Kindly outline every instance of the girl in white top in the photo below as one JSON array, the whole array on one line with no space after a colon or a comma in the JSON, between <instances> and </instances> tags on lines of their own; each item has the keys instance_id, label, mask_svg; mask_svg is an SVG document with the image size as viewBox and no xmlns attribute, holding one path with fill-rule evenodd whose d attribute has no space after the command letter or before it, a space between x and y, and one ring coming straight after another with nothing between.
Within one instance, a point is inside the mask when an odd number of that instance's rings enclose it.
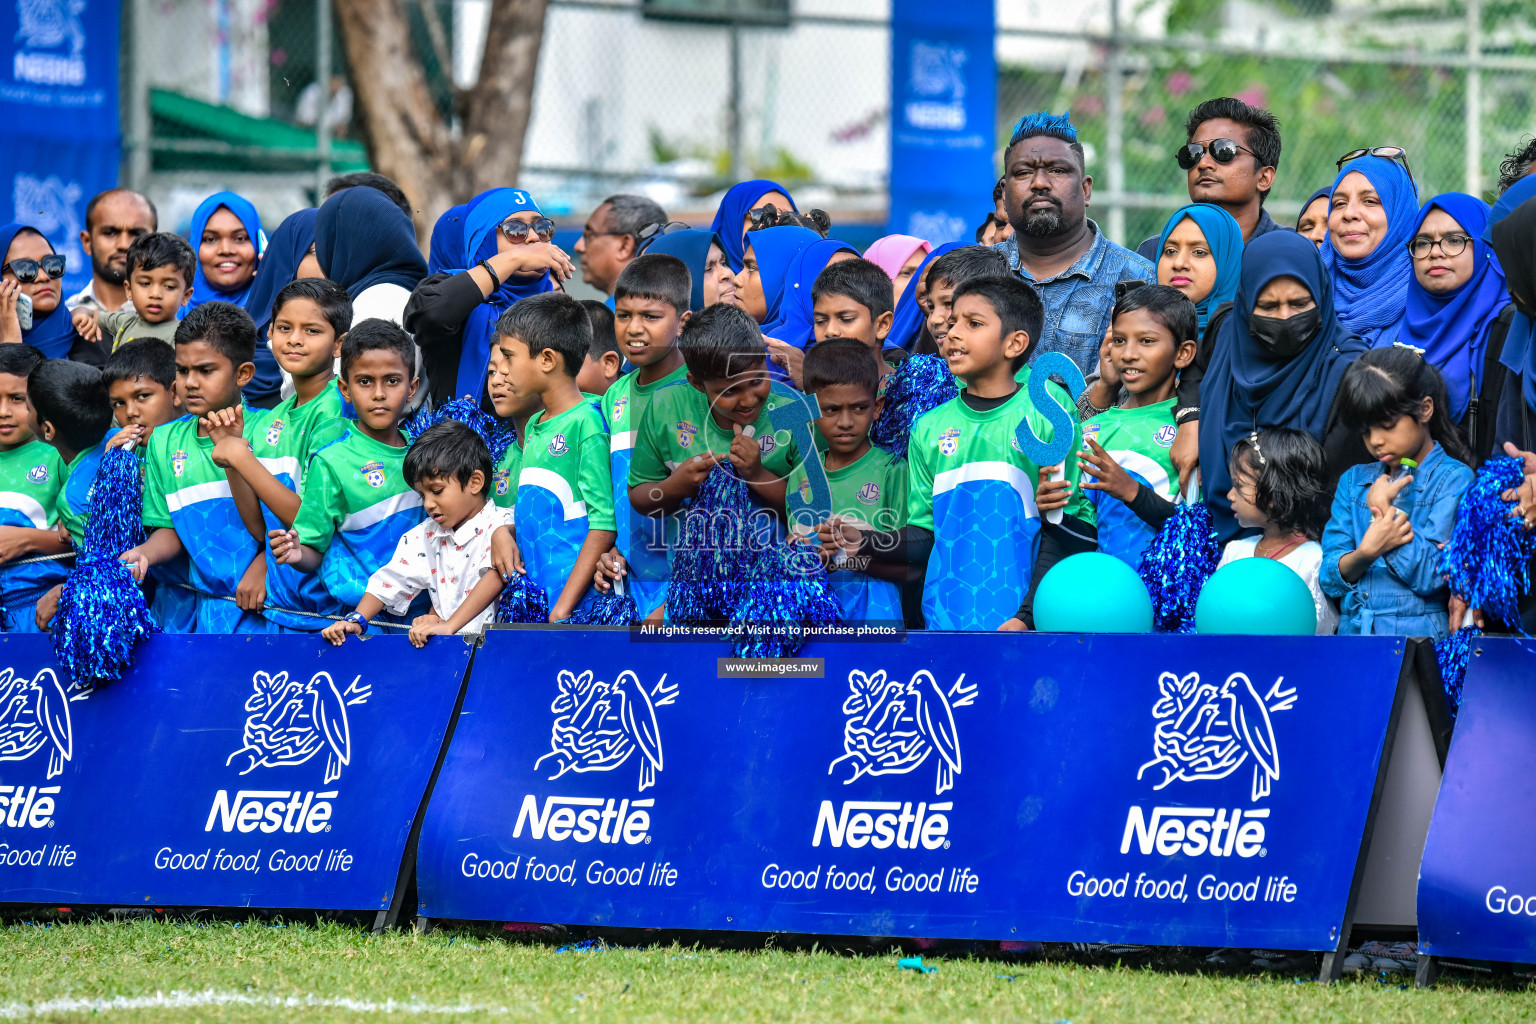
<instances>
[{"instance_id":1,"label":"girl in white top","mask_svg":"<svg viewBox=\"0 0 1536 1024\"><path fill-rule=\"evenodd\" d=\"M1261 529L1262 536L1249 535L1230 541L1223 550L1220 566L1245 557L1267 557L1288 566L1306 582L1316 606L1318 635L1334 635L1338 624L1337 609L1318 584L1323 551L1318 541L1329 514L1330 496L1324 485L1324 452L1316 439L1301 430L1274 428L1255 432L1235 443L1229 458L1229 471L1233 484L1228 496L1239 524L1246 529Z\"/></svg>"}]
</instances>

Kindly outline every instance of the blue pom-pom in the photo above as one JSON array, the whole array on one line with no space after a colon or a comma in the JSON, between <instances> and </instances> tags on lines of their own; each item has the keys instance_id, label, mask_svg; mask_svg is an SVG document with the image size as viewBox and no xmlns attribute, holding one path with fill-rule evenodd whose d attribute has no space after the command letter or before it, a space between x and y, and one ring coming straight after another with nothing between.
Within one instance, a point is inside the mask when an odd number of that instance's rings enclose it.
<instances>
[{"instance_id":1,"label":"blue pom-pom","mask_svg":"<svg viewBox=\"0 0 1536 1024\"><path fill-rule=\"evenodd\" d=\"M761 551L741 599L732 613L727 627L735 656L745 658L782 658L795 656L804 647L810 628L834 625L841 619L841 607L818 557L811 549L780 544Z\"/></svg>"},{"instance_id":2,"label":"blue pom-pom","mask_svg":"<svg viewBox=\"0 0 1536 1024\"><path fill-rule=\"evenodd\" d=\"M1503 499L1504 492L1517 488L1523 480L1523 462L1517 457L1499 457L1485 463L1461 499L1453 531L1441 554L1439 572L1447 577L1450 591L1463 597L1472 608L1477 608L1508 626L1520 623L1518 601L1530 588L1529 562L1536 556L1536 535L1526 531L1520 519L1510 514L1515 503Z\"/></svg>"},{"instance_id":3,"label":"blue pom-pom","mask_svg":"<svg viewBox=\"0 0 1536 1024\"><path fill-rule=\"evenodd\" d=\"M1435 644L1435 652L1446 700L1452 717L1456 716L1461 701L1463 685L1471 654L1471 643L1481 633L1476 627L1467 626L1456 630Z\"/></svg>"},{"instance_id":4,"label":"blue pom-pom","mask_svg":"<svg viewBox=\"0 0 1536 1024\"><path fill-rule=\"evenodd\" d=\"M883 395L884 405L870 432L871 443L899 458L906 458L912 427L920 416L959 396L959 384L944 359L932 355L913 355L885 377Z\"/></svg>"},{"instance_id":5,"label":"blue pom-pom","mask_svg":"<svg viewBox=\"0 0 1536 1024\"><path fill-rule=\"evenodd\" d=\"M498 599L496 621L503 623L548 623L550 611L547 593L526 574L513 573L505 585Z\"/></svg>"},{"instance_id":6,"label":"blue pom-pom","mask_svg":"<svg viewBox=\"0 0 1536 1024\"><path fill-rule=\"evenodd\" d=\"M609 593L595 592L585 609L580 609L564 621L573 625L609 626L614 625L630 625L638 619L638 610L633 598L627 594L621 595L610 589Z\"/></svg>"},{"instance_id":7,"label":"blue pom-pom","mask_svg":"<svg viewBox=\"0 0 1536 1024\"><path fill-rule=\"evenodd\" d=\"M727 462L713 468L681 519L677 542L673 547L672 574L668 589L668 619L683 625L702 625L726 620L741 598L742 586L749 577L761 545L753 535L754 508L746 485Z\"/></svg>"},{"instance_id":8,"label":"blue pom-pom","mask_svg":"<svg viewBox=\"0 0 1536 1024\"><path fill-rule=\"evenodd\" d=\"M465 397L455 399L430 409L424 406L400 427L409 438L418 438L429 428L445 421L454 420L470 427L487 443L493 464L499 462L515 439L515 430L510 422L502 420L483 411L477 399Z\"/></svg>"},{"instance_id":9,"label":"blue pom-pom","mask_svg":"<svg viewBox=\"0 0 1536 1024\"><path fill-rule=\"evenodd\" d=\"M78 688L88 689L120 679L132 663L135 646L144 637L161 630L149 613L142 591L120 559L123 552L144 541L139 459L128 449L112 448L104 452L89 494L89 518L84 531L82 552L63 586L52 632L54 655Z\"/></svg>"},{"instance_id":10,"label":"blue pom-pom","mask_svg":"<svg viewBox=\"0 0 1536 1024\"><path fill-rule=\"evenodd\" d=\"M1220 553L1210 511L1203 503L1185 503L1178 506L1143 553L1138 572L1152 599L1155 629L1160 632L1192 634L1195 630L1195 610L1201 590L1220 562Z\"/></svg>"}]
</instances>

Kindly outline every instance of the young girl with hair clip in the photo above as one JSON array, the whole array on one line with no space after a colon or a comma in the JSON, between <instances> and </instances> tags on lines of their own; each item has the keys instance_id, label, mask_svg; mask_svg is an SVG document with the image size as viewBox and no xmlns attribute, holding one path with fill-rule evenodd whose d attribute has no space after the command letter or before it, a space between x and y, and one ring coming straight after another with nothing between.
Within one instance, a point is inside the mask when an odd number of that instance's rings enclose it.
<instances>
[{"instance_id":1,"label":"young girl with hair clip","mask_svg":"<svg viewBox=\"0 0 1536 1024\"><path fill-rule=\"evenodd\" d=\"M1286 428L1273 428L1249 434L1234 445L1227 464L1232 483L1228 497L1240 526L1246 529L1262 529L1262 535L1239 537L1227 543L1218 567L1248 557L1272 558L1292 569L1306 582L1315 602L1318 635L1332 635L1338 626L1339 614L1332 600L1323 592L1319 579L1323 553L1320 541L1326 521L1325 453L1316 439L1303 431Z\"/></svg>"},{"instance_id":2,"label":"young girl with hair clip","mask_svg":"<svg viewBox=\"0 0 1536 1024\"><path fill-rule=\"evenodd\" d=\"M1340 479L1323 541L1322 583L1324 591L1342 602L1339 634L1443 636L1449 631L1446 582L1437 569L1440 544L1450 537L1460 498L1474 478L1465 442L1449 416L1443 379L1415 348L1396 346L1368 351L1349 367L1340 383L1332 415L1359 432L1376 462L1351 468Z\"/></svg>"}]
</instances>

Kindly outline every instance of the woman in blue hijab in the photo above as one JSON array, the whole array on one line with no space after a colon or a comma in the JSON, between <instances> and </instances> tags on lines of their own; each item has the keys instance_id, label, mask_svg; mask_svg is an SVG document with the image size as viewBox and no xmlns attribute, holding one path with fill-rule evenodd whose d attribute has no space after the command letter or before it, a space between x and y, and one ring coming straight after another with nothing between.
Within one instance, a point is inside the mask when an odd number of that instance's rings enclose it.
<instances>
[{"instance_id":1,"label":"woman in blue hijab","mask_svg":"<svg viewBox=\"0 0 1536 1024\"><path fill-rule=\"evenodd\" d=\"M483 193L466 205L458 270L430 275L417 285L403 311L403 325L414 337L426 363L432 401L437 404L466 395L483 396L495 325L502 312L521 298L551 290L571 276L574 268L570 256L549 242L555 228L526 191L500 187Z\"/></svg>"},{"instance_id":2,"label":"woman in blue hijab","mask_svg":"<svg viewBox=\"0 0 1536 1024\"><path fill-rule=\"evenodd\" d=\"M1396 341L1405 312L1412 267L1407 245L1418 223L1417 189L1403 163L1377 156L1366 156L1346 163L1338 172L1331 195L1328 236L1320 251L1335 292L1337 313L1343 325L1375 347L1388 347Z\"/></svg>"},{"instance_id":3,"label":"woman in blue hijab","mask_svg":"<svg viewBox=\"0 0 1536 1024\"><path fill-rule=\"evenodd\" d=\"M1409 287L1406 314L1398 340L1423 351L1426 360L1438 369L1445 381L1450 415L1462 428L1479 463L1492 447L1493 410L1478 399L1488 393L1487 367L1491 350L1495 361L1506 336L1508 320L1501 315L1509 303L1504 272L1490 245L1482 239L1491 211L1486 203L1465 193L1446 193L1426 201L1416 222L1413 243L1425 251L1413 251L1414 275Z\"/></svg>"},{"instance_id":4,"label":"woman in blue hijab","mask_svg":"<svg viewBox=\"0 0 1536 1024\"><path fill-rule=\"evenodd\" d=\"M188 304L183 307L182 315L207 301L223 301L245 306L266 242L256 209L247 199L232 192L225 191L214 194L203 201L193 214L189 238L197 256L192 295Z\"/></svg>"},{"instance_id":5,"label":"woman in blue hijab","mask_svg":"<svg viewBox=\"0 0 1536 1024\"><path fill-rule=\"evenodd\" d=\"M1332 286L1314 244L1293 232L1275 231L1254 239L1246 248L1233 312L1221 324L1209 367L1201 383L1199 446L1202 489L1223 545L1240 531L1227 497L1232 484L1227 459L1236 441L1260 428L1287 427L1306 431L1324 445L1330 489L1347 467L1370 460L1357 433L1339 425L1330 430L1329 414L1339 381L1349 363L1370 346L1344 328L1335 312ZM1272 309L1286 315L1267 315Z\"/></svg>"},{"instance_id":6,"label":"woman in blue hijab","mask_svg":"<svg viewBox=\"0 0 1536 1024\"><path fill-rule=\"evenodd\" d=\"M314 244L317 209L307 208L295 212L283 220L269 240L262 259L261 272L254 281L246 298L245 307L257 326L256 370L250 383L242 390L247 402L260 408L270 408L278 402L283 380L282 373L271 352L268 331L273 315L273 305L280 291L298 277L300 265Z\"/></svg>"},{"instance_id":7,"label":"woman in blue hijab","mask_svg":"<svg viewBox=\"0 0 1536 1024\"><path fill-rule=\"evenodd\" d=\"M925 277L930 264L939 257L963 244L958 241L933 247L912 276L895 307L892 327L887 336L885 347L889 349L901 349L912 354L933 351L933 344L927 330L927 312L921 303L926 297Z\"/></svg>"},{"instance_id":8,"label":"woman in blue hijab","mask_svg":"<svg viewBox=\"0 0 1536 1024\"><path fill-rule=\"evenodd\" d=\"M814 305L812 292L816 277L842 252L853 258L859 258L856 247L835 239L819 239L802 248L789 264L781 294L777 319L762 328L765 335L802 350L814 341ZM749 234L748 242L764 232Z\"/></svg>"},{"instance_id":9,"label":"woman in blue hijab","mask_svg":"<svg viewBox=\"0 0 1536 1024\"><path fill-rule=\"evenodd\" d=\"M382 315L380 311L357 312L359 303L367 308L366 295L380 286L394 286L408 293L399 300L402 308L407 295L427 274L427 267L416 242L415 230L410 218L383 193L369 187L354 187L336 193L320 207L315 223L315 253L324 276L345 288L354 301L355 320ZM398 315L386 317L398 321Z\"/></svg>"},{"instance_id":10,"label":"woman in blue hijab","mask_svg":"<svg viewBox=\"0 0 1536 1024\"><path fill-rule=\"evenodd\" d=\"M1332 186L1316 190L1301 206L1295 229L1298 233L1312 241L1320 247L1326 238Z\"/></svg>"},{"instance_id":11,"label":"woman in blue hijab","mask_svg":"<svg viewBox=\"0 0 1536 1024\"><path fill-rule=\"evenodd\" d=\"M427 263L429 275L455 268L459 261L463 244L463 218L468 204L460 204L449 209L436 221L430 237Z\"/></svg>"},{"instance_id":12,"label":"woman in blue hijab","mask_svg":"<svg viewBox=\"0 0 1536 1024\"><path fill-rule=\"evenodd\" d=\"M762 326L776 325L789 274L790 265L802 250L821 239L817 232L796 225L769 228L750 233L745 240L742 270L736 275L737 296L742 308Z\"/></svg>"},{"instance_id":13,"label":"woman in blue hijab","mask_svg":"<svg viewBox=\"0 0 1536 1024\"><path fill-rule=\"evenodd\" d=\"M1213 312L1223 304L1233 300L1238 290L1244 244L1241 228L1232 216L1220 207L1206 204L1190 204L1176 211L1165 224L1158 242L1156 267L1158 283L1171 286L1182 292L1194 302L1199 330L1203 333Z\"/></svg>"},{"instance_id":14,"label":"woman in blue hijab","mask_svg":"<svg viewBox=\"0 0 1536 1024\"><path fill-rule=\"evenodd\" d=\"M771 204L782 210L786 208L799 212L789 191L771 180L760 179L740 183L730 188L722 199L711 227L712 231L719 236L724 253L732 270L738 274L742 271L744 252L744 236L749 227L748 218L752 211Z\"/></svg>"},{"instance_id":15,"label":"woman in blue hijab","mask_svg":"<svg viewBox=\"0 0 1536 1024\"><path fill-rule=\"evenodd\" d=\"M678 258L687 266L691 279L690 309L696 313L705 308L704 292L707 260L710 246L717 242L714 233L707 230L688 229L657 235L645 250L643 254L665 254Z\"/></svg>"},{"instance_id":16,"label":"woman in blue hijab","mask_svg":"<svg viewBox=\"0 0 1536 1024\"><path fill-rule=\"evenodd\" d=\"M78 337L62 294L64 259L56 254L50 242L36 229L18 222L0 226L0 251L4 252L2 278L6 285L14 285L19 293L27 295L32 302L32 319L30 328L19 328L19 319L8 314L9 323L0 326L0 341L19 341L37 348L46 358L70 358L74 348L77 357L99 366L103 360L98 349ZM13 324L18 333L9 337ZM31 277L30 281L22 282L21 277ZM12 261L24 264L18 268Z\"/></svg>"},{"instance_id":17,"label":"woman in blue hijab","mask_svg":"<svg viewBox=\"0 0 1536 1024\"><path fill-rule=\"evenodd\" d=\"M1508 189L1492 207L1489 226L1484 236L1497 254L1515 308L1499 361L1515 376L1503 387L1495 432L1497 449L1510 442L1526 452L1536 451L1536 176L1527 176Z\"/></svg>"}]
</instances>

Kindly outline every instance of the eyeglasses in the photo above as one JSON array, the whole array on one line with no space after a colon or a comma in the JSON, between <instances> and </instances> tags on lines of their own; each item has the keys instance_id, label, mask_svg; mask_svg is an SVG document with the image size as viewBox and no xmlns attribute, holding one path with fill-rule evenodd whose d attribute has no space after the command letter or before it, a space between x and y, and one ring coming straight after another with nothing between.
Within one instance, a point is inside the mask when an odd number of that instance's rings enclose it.
<instances>
[{"instance_id":1,"label":"eyeglasses","mask_svg":"<svg viewBox=\"0 0 1536 1024\"><path fill-rule=\"evenodd\" d=\"M679 221L671 221L664 223L653 223L642 226L639 230L634 233L639 244L638 249L643 252L657 239L666 234L691 229L689 224Z\"/></svg>"},{"instance_id":2,"label":"eyeglasses","mask_svg":"<svg viewBox=\"0 0 1536 1024\"><path fill-rule=\"evenodd\" d=\"M58 279L64 275L67 260L63 254L52 254L37 260L18 258L0 266L0 273L10 271L19 283L28 284L35 282L38 278L40 268L50 279Z\"/></svg>"},{"instance_id":3,"label":"eyeglasses","mask_svg":"<svg viewBox=\"0 0 1536 1024\"><path fill-rule=\"evenodd\" d=\"M1218 138L1207 144L1189 143L1177 150L1175 156L1180 167L1187 171L1197 166L1203 156L1208 152L1218 164L1228 164L1234 160L1239 152L1245 152L1258 159L1257 154L1229 138Z\"/></svg>"},{"instance_id":4,"label":"eyeglasses","mask_svg":"<svg viewBox=\"0 0 1536 1024\"><path fill-rule=\"evenodd\" d=\"M552 237L555 230L555 223L547 218L541 217L531 223L514 219L508 219L500 224L500 230L509 240L515 243L523 242L531 232L539 237L540 241L548 242Z\"/></svg>"},{"instance_id":5,"label":"eyeglasses","mask_svg":"<svg viewBox=\"0 0 1536 1024\"><path fill-rule=\"evenodd\" d=\"M1445 256L1452 257L1461 255L1473 240L1465 234L1451 233L1436 239L1421 234L1406 243L1413 259L1420 260L1427 259L1432 251L1437 245Z\"/></svg>"},{"instance_id":6,"label":"eyeglasses","mask_svg":"<svg viewBox=\"0 0 1536 1024\"><path fill-rule=\"evenodd\" d=\"M1336 167L1341 170L1346 163L1367 156L1374 156L1392 160L1399 160L1412 180L1413 176L1405 148L1394 146L1381 146L1353 150L1340 157L1336 162Z\"/></svg>"}]
</instances>

